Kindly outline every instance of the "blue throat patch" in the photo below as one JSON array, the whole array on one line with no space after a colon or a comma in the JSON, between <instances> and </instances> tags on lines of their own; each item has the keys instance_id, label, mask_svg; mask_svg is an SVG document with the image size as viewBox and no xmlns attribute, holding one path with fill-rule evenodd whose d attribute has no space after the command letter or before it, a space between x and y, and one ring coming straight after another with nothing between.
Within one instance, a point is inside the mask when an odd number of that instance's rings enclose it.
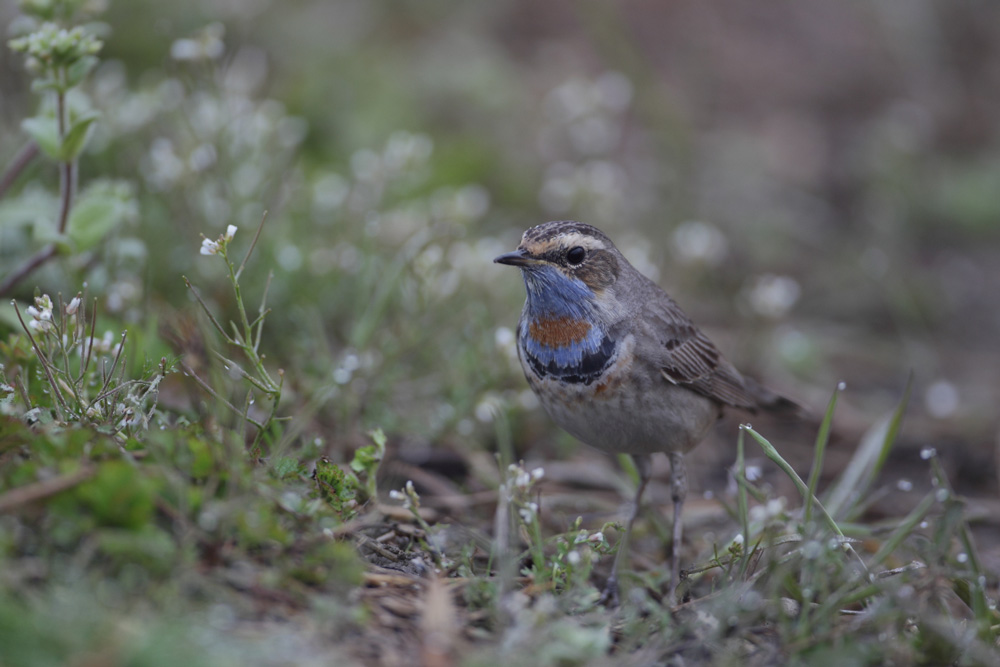
<instances>
[{"instance_id":1,"label":"blue throat patch","mask_svg":"<svg viewBox=\"0 0 1000 667\"><path fill-rule=\"evenodd\" d=\"M594 310L594 293L581 281L567 277L554 267L522 269L527 291L525 312L518 332L522 350L529 365L540 376L554 377L564 382L589 384L599 377L614 357L617 347L601 326ZM552 346L536 340L530 333L531 323L563 319L569 322L578 321L586 322L589 327L583 337L561 346Z\"/></svg>"}]
</instances>

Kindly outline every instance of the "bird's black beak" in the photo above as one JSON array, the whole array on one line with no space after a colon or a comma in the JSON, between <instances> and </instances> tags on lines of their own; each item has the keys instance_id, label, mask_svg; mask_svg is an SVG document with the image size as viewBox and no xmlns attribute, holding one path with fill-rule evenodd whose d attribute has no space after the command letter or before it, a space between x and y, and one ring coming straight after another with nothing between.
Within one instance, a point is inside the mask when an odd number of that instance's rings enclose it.
<instances>
[{"instance_id":1,"label":"bird's black beak","mask_svg":"<svg viewBox=\"0 0 1000 667\"><path fill-rule=\"evenodd\" d=\"M494 258L493 262L508 265L521 267L533 263L537 261L522 249L518 249L516 250L499 256Z\"/></svg>"}]
</instances>

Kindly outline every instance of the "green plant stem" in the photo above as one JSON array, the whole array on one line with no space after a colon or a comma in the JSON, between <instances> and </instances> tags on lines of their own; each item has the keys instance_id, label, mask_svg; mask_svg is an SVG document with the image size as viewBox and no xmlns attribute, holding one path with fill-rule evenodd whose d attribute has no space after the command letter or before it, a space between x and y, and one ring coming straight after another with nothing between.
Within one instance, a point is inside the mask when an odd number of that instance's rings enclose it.
<instances>
[{"instance_id":1,"label":"green plant stem","mask_svg":"<svg viewBox=\"0 0 1000 667\"><path fill-rule=\"evenodd\" d=\"M75 161L66 161L59 164L60 184L60 207L57 228L59 235L63 235L67 227L71 210L76 180L75 167ZM5 296L18 284L41 266L57 255L57 246L53 243L47 245L12 272L0 283L0 296ZM57 116L60 143L65 138L66 114L65 93L61 89L57 94Z\"/></svg>"},{"instance_id":2,"label":"green plant stem","mask_svg":"<svg viewBox=\"0 0 1000 667\"><path fill-rule=\"evenodd\" d=\"M242 298L241 290L235 265L231 262L225 248L221 252L224 258L234 290L235 300L237 305L243 332L240 339L237 343L245 352L261 378L267 383L269 392L276 403L280 398L280 388L271 377L264 366L263 362L252 342L255 338L252 327L248 318L244 302ZM258 326L263 326L262 320Z\"/></svg>"}]
</instances>

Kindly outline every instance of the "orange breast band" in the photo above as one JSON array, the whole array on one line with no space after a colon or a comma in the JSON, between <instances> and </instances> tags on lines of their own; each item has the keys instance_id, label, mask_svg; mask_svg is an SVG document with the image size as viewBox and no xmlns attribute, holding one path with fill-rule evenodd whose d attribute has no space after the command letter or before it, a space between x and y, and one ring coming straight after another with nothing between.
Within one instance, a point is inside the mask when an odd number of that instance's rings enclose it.
<instances>
[{"instance_id":1,"label":"orange breast band","mask_svg":"<svg viewBox=\"0 0 1000 667\"><path fill-rule=\"evenodd\" d=\"M561 348L582 341L587 335L592 327L587 321L566 317L548 319L535 319L530 322L528 331L530 336L537 342L551 348Z\"/></svg>"}]
</instances>

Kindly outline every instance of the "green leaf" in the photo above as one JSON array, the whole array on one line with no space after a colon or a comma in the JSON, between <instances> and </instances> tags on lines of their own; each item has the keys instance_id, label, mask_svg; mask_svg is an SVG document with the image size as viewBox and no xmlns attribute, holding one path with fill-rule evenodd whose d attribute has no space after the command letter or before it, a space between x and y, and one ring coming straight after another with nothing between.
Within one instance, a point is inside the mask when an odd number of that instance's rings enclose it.
<instances>
[{"instance_id":1,"label":"green leaf","mask_svg":"<svg viewBox=\"0 0 1000 667\"><path fill-rule=\"evenodd\" d=\"M80 155L90 136L93 123L99 118L99 113L91 111L83 114L72 121L71 125L62 142L60 153L60 159L64 162L72 162Z\"/></svg>"},{"instance_id":2,"label":"green leaf","mask_svg":"<svg viewBox=\"0 0 1000 667\"><path fill-rule=\"evenodd\" d=\"M137 529L145 525L153 515L156 491L154 482L144 477L134 466L123 461L109 461L101 464L96 476L77 489L75 496L87 506L100 525Z\"/></svg>"},{"instance_id":3,"label":"green leaf","mask_svg":"<svg viewBox=\"0 0 1000 667\"><path fill-rule=\"evenodd\" d=\"M136 206L131 189L127 184L104 181L95 184L82 193L71 212L66 233L78 253L97 246L112 230L134 214Z\"/></svg>"},{"instance_id":4,"label":"green leaf","mask_svg":"<svg viewBox=\"0 0 1000 667\"><path fill-rule=\"evenodd\" d=\"M375 445L367 445L357 449L350 463L351 469L360 473L373 474L377 468L378 464L381 460L381 454Z\"/></svg>"},{"instance_id":5,"label":"green leaf","mask_svg":"<svg viewBox=\"0 0 1000 667\"><path fill-rule=\"evenodd\" d=\"M70 65L66 70L66 81L67 87L72 87L77 85L92 71L99 61L97 57L90 55L81 57Z\"/></svg>"},{"instance_id":6,"label":"green leaf","mask_svg":"<svg viewBox=\"0 0 1000 667\"><path fill-rule=\"evenodd\" d=\"M23 120L21 126L24 131L31 136L45 154L55 160L60 160L61 150L57 123L55 117L41 116L35 116Z\"/></svg>"},{"instance_id":7,"label":"green leaf","mask_svg":"<svg viewBox=\"0 0 1000 667\"><path fill-rule=\"evenodd\" d=\"M356 476L352 473L344 470L324 456L317 461L313 476L319 497L326 501L333 510L346 519L353 514L354 503L360 483Z\"/></svg>"},{"instance_id":8,"label":"green leaf","mask_svg":"<svg viewBox=\"0 0 1000 667\"><path fill-rule=\"evenodd\" d=\"M297 477L303 473L302 466L298 460L294 457L282 456L276 461L273 468L274 472L278 479L283 479Z\"/></svg>"},{"instance_id":9,"label":"green leaf","mask_svg":"<svg viewBox=\"0 0 1000 667\"><path fill-rule=\"evenodd\" d=\"M50 91L65 91L65 86L57 79L51 76L44 76L46 77L36 79L32 81L31 88L32 91L38 93L42 93Z\"/></svg>"}]
</instances>

